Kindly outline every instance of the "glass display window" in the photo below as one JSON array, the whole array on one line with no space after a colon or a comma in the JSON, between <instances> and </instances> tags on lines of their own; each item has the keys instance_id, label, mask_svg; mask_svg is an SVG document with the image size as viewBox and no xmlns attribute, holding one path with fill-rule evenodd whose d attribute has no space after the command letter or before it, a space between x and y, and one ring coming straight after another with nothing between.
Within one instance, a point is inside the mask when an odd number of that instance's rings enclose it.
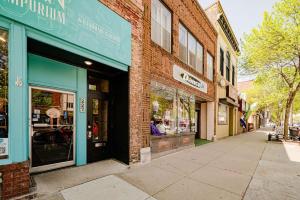
<instances>
[{"instance_id":1,"label":"glass display window","mask_svg":"<svg viewBox=\"0 0 300 200\"><path fill-rule=\"evenodd\" d=\"M151 121L152 125L156 127L156 130L153 130L152 133L154 135L158 135L175 134L176 132L176 115L177 109L176 94L176 90L172 88L163 85L156 82L152 82L151 85Z\"/></svg>"},{"instance_id":2,"label":"glass display window","mask_svg":"<svg viewBox=\"0 0 300 200\"><path fill-rule=\"evenodd\" d=\"M227 110L228 106L223 104L219 104L218 117L218 124L223 125L229 124L228 123Z\"/></svg>"},{"instance_id":3,"label":"glass display window","mask_svg":"<svg viewBox=\"0 0 300 200\"><path fill-rule=\"evenodd\" d=\"M151 105L151 123L150 127L151 129L151 134L155 136L170 135L181 133L186 133L195 132L195 97L186 93L164 85L156 82L151 82L151 93L150 97Z\"/></svg>"},{"instance_id":4,"label":"glass display window","mask_svg":"<svg viewBox=\"0 0 300 200\"><path fill-rule=\"evenodd\" d=\"M8 158L8 106L8 54L8 31L1 29L0 30L0 159L3 159Z\"/></svg>"},{"instance_id":5,"label":"glass display window","mask_svg":"<svg viewBox=\"0 0 300 200\"><path fill-rule=\"evenodd\" d=\"M179 133L184 133L195 132L195 99L193 95L190 95L182 91L178 91L178 129Z\"/></svg>"}]
</instances>

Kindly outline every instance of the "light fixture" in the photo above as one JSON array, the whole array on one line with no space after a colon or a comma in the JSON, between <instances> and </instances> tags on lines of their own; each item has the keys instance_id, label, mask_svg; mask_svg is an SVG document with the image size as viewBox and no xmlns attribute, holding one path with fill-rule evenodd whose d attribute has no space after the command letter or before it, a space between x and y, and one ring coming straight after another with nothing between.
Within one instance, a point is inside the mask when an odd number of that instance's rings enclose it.
<instances>
[{"instance_id":1,"label":"light fixture","mask_svg":"<svg viewBox=\"0 0 300 200\"><path fill-rule=\"evenodd\" d=\"M87 61L84 61L85 64L89 66L93 64L91 61L85 60Z\"/></svg>"},{"instance_id":2,"label":"light fixture","mask_svg":"<svg viewBox=\"0 0 300 200\"><path fill-rule=\"evenodd\" d=\"M5 38L0 36L0 41L5 42L6 42L6 39Z\"/></svg>"}]
</instances>

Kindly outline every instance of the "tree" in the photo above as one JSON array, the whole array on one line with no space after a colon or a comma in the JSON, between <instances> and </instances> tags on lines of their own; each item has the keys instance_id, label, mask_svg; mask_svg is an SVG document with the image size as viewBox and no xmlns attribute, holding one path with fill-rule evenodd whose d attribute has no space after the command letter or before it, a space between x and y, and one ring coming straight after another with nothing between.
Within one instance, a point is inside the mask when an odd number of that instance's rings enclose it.
<instances>
[{"instance_id":1,"label":"tree","mask_svg":"<svg viewBox=\"0 0 300 200\"><path fill-rule=\"evenodd\" d=\"M256 112L260 112L266 109L271 110L272 120L278 124L280 124L282 117L283 109L285 101L285 96L286 98L288 91L286 86L285 88L285 83L279 79L279 82L276 77L278 73L271 71L265 71L257 75L257 76L253 83L253 87L245 91L247 95L248 103L252 104L256 104Z\"/></svg>"},{"instance_id":2,"label":"tree","mask_svg":"<svg viewBox=\"0 0 300 200\"><path fill-rule=\"evenodd\" d=\"M300 0L282 0L275 4L271 13L265 12L262 24L253 30L250 34L245 36L242 46L242 68L247 71L259 74L270 71L275 74L274 81L281 83L282 81L287 92L284 98L284 135L286 140L288 133L288 125L291 108L296 96L300 89Z\"/></svg>"}]
</instances>

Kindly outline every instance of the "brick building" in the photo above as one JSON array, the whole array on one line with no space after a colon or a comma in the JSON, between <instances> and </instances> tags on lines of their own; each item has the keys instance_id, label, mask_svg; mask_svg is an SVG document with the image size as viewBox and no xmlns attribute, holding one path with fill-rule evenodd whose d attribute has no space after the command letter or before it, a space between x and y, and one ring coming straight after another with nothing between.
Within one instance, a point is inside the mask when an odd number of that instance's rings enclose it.
<instances>
[{"instance_id":1,"label":"brick building","mask_svg":"<svg viewBox=\"0 0 300 200\"><path fill-rule=\"evenodd\" d=\"M217 33L207 17L205 13L196 0L175 1L165 0L145 0L144 33L144 45L143 84L144 88L143 105L143 129L144 146L151 146L152 157L156 157L175 150L184 148L188 146L193 146L195 136L211 140L215 133L214 119L215 121L214 110L215 91L216 51ZM151 131L148 129L151 124Z\"/></svg>"},{"instance_id":2,"label":"brick building","mask_svg":"<svg viewBox=\"0 0 300 200\"><path fill-rule=\"evenodd\" d=\"M216 91L216 107L215 111L216 119L216 135L217 139L236 135L240 126L240 119L238 111L239 104L238 103L237 77L238 65L238 57L240 52L239 47L237 40L224 11L220 2L221 1L217 1L205 9L207 15L218 32L216 61L217 65L217 75L216 80L217 84Z\"/></svg>"}]
</instances>

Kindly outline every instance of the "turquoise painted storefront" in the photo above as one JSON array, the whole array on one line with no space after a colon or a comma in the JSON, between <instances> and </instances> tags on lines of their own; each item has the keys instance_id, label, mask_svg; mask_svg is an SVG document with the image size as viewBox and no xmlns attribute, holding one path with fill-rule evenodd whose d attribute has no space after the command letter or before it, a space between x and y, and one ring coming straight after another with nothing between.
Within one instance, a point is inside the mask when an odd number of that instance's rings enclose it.
<instances>
[{"instance_id":1,"label":"turquoise painted storefront","mask_svg":"<svg viewBox=\"0 0 300 200\"><path fill-rule=\"evenodd\" d=\"M9 149L8 158L0 160L0 165L22 162L28 160L30 156L29 137L29 86L31 85L47 87L74 92L78 103L80 98L87 98L87 70L82 68L65 64L28 53L27 50L27 39L30 38L102 63L121 70L126 71L131 64L131 25L125 20L96 0L83 1L71 0L58 0L50 1L40 0L24 1L0 0L0 28L8 31L9 35L9 53L8 57L9 69L9 135ZM76 165L81 165L86 164L86 113L79 112L79 106L76 106L77 110L76 122ZM48 8L56 11L56 18L51 18L49 12L47 15L37 8L33 8L28 2L34 2L38 5L43 5L45 9Z\"/></svg>"}]
</instances>

